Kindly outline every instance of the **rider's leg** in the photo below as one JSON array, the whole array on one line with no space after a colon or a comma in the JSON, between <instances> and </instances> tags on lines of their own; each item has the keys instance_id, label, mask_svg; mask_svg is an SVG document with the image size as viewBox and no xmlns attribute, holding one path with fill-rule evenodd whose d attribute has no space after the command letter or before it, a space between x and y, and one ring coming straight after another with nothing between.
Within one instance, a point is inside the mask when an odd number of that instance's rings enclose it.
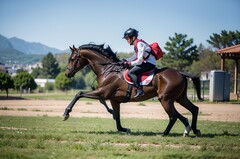
<instances>
[{"instance_id":1,"label":"rider's leg","mask_svg":"<svg viewBox=\"0 0 240 159\"><path fill-rule=\"evenodd\" d=\"M144 94L144 93L141 86L140 85L138 79L138 77L137 77L140 73L148 71L156 67L154 66L156 65L154 65L150 63L143 63L140 65L135 66L131 69L130 70L128 74L129 76L132 80L134 84L134 85L137 89L136 91L136 95L134 97L136 98Z\"/></svg>"},{"instance_id":2,"label":"rider's leg","mask_svg":"<svg viewBox=\"0 0 240 159\"><path fill-rule=\"evenodd\" d=\"M134 84L134 85L136 88L136 95L133 97L136 98L144 94L144 93L141 86L140 85L138 80L138 76L137 78L138 74L140 74L142 72L141 67L137 66L135 66L129 70L128 74Z\"/></svg>"}]
</instances>

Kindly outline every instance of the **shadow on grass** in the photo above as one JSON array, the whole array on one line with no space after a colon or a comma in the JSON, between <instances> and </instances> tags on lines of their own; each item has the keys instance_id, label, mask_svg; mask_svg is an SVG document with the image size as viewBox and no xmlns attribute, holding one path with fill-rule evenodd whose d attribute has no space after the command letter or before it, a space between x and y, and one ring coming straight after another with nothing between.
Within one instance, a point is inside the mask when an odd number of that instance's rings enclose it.
<instances>
[{"instance_id":1,"label":"shadow on grass","mask_svg":"<svg viewBox=\"0 0 240 159\"><path fill-rule=\"evenodd\" d=\"M202 134L202 137L208 138L221 137L228 136L232 137L236 137L240 136L240 134L237 134L225 133L224 132L220 134L209 134L211 133L206 134Z\"/></svg>"},{"instance_id":2,"label":"shadow on grass","mask_svg":"<svg viewBox=\"0 0 240 159\"><path fill-rule=\"evenodd\" d=\"M163 133L161 132L154 132L140 131L132 132L128 133L116 131L69 131L72 133L83 133L101 135L123 135L138 136L163 136ZM182 133L170 133L170 134L165 137L179 137L183 135Z\"/></svg>"},{"instance_id":3,"label":"shadow on grass","mask_svg":"<svg viewBox=\"0 0 240 159\"><path fill-rule=\"evenodd\" d=\"M26 100L26 98L15 96L7 96L9 97L5 96L0 96L0 100Z\"/></svg>"},{"instance_id":4,"label":"shadow on grass","mask_svg":"<svg viewBox=\"0 0 240 159\"><path fill-rule=\"evenodd\" d=\"M122 135L139 136L155 136L172 137L182 137L183 135L183 133L169 133L169 135L163 136L163 133L161 132L156 132L140 131L132 132L128 133L116 131L71 131L71 133L83 133L101 135L105 134L106 135ZM212 134L210 133L206 134L202 134L202 136L200 137L207 138L222 137L227 136L236 137L240 136L240 134L236 134L226 133L224 132L220 134ZM191 138L195 138L196 136L191 132L189 136Z\"/></svg>"}]
</instances>

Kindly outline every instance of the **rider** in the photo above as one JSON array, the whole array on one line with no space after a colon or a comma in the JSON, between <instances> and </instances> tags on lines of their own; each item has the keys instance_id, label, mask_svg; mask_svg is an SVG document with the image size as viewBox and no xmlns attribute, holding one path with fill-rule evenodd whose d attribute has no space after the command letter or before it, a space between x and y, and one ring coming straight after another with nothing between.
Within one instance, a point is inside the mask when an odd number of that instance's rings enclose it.
<instances>
[{"instance_id":1,"label":"rider","mask_svg":"<svg viewBox=\"0 0 240 159\"><path fill-rule=\"evenodd\" d=\"M125 31L123 39L126 39L127 41L130 45L134 45L134 48L135 54L131 57L125 60L124 59L122 65L130 69L128 74L134 84L134 85L136 88L136 96L135 94L134 98L137 98L144 94L144 92L142 89L142 88L139 83L137 75L138 76L141 72L145 72L150 70L156 67L156 59L151 53L151 49L149 45L147 43L140 39L138 39L138 31L132 28L130 28Z\"/></svg>"}]
</instances>

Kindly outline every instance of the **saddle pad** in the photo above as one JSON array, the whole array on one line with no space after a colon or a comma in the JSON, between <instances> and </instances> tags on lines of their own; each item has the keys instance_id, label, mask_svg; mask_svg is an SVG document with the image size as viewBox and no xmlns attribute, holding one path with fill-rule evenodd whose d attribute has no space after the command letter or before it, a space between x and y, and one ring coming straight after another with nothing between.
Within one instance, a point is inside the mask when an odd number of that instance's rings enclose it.
<instances>
[{"instance_id":1,"label":"saddle pad","mask_svg":"<svg viewBox=\"0 0 240 159\"><path fill-rule=\"evenodd\" d=\"M138 77L139 82L140 80L140 85L148 85L152 80L154 75L155 69L154 69L150 70L151 71L141 73ZM129 70L127 68L124 72L124 78L127 83L132 84L134 83L132 82L130 77L128 75Z\"/></svg>"}]
</instances>

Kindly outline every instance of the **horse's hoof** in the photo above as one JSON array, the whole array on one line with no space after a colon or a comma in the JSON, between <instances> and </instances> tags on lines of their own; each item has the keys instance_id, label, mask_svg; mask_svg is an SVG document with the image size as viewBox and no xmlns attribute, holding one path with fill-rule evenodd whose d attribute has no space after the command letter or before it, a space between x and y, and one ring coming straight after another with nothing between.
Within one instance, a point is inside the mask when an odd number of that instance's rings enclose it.
<instances>
[{"instance_id":1,"label":"horse's hoof","mask_svg":"<svg viewBox=\"0 0 240 159\"><path fill-rule=\"evenodd\" d=\"M131 133L131 130L130 129L126 129L126 133L129 134Z\"/></svg>"},{"instance_id":2,"label":"horse's hoof","mask_svg":"<svg viewBox=\"0 0 240 159\"><path fill-rule=\"evenodd\" d=\"M130 134L131 132L131 130L127 128L124 128L117 130L122 133Z\"/></svg>"},{"instance_id":3,"label":"horse's hoof","mask_svg":"<svg viewBox=\"0 0 240 159\"><path fill-rule=\"evenodd\" d=\"M63 121L65 121L70 117L69 113L68 115L63 115L64 117Z\"/></svg>"},{"instance_id":4,"label":"horse's hoof","mask_svg":"<svg viewBox=\"0 0 240 159\"><path fill-rule=\"evenodd\" d=\"M183 135L183 137L188 137L189 135L190 130L191 132L191 126L189 124L185 129Z\"/></svg>"},{"instance_id":5,"label":"horse's hoof","mask_svg":"<svg viewBox=\"0 0 240 159\"><path fill-rule=\"evenodd\" d=\"M168 133L162 133L162 137L164 137L168 136Z\"/></svg>"},{"instance_id":6,"label":"horse's hoof","mask_svg":"<svg viewBox=\"0 0 240 159\"><path fill-rule=\"evenodd\" d=\"M202 136L201 131L197 129L194 133L197 137L201 137Z\"/></svg>"}]
</instances>

